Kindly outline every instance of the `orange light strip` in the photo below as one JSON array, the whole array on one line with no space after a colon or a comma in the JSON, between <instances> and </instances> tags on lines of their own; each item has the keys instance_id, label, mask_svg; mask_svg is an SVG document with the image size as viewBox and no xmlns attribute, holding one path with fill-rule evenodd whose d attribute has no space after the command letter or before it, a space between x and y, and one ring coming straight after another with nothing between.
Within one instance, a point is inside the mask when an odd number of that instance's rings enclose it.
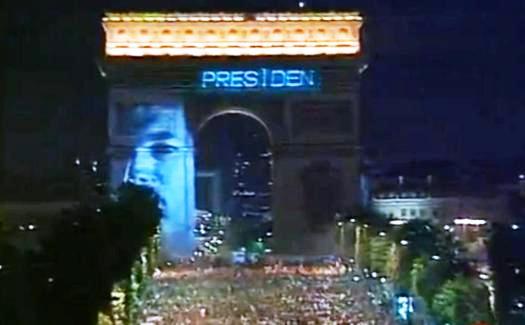
<instances>
[{"instance_id":1,"label":"orange light strip","mask_svg":"<svg viewBox=\"0 0 525 325\"><path fill-rule=\"evenodd\" d=\"M336 12L332 13L307 13L303 14L291 13L263 13L254 15L257 21L362 21L362 17L356 13L339 13Z\"/></svg>"},{"instance_id":2,"label":"orange light strip","mask_svg":"<svg viewBox=\"0 0 525 325\"><path fill-rule=\"evenodd\" d=\"M305 47L271 48L243 48L239 47L233 48L148 48L133 48L129 47L123 48L110 48L106 49L106 54L110 56L133 56L137 57L144 56L229 56L274 56L285 55L298 56L335 55L349 55L358 53L358 46L339 47Z\"/></svg>"},{"instance_id":3,"label":"orange light strip","mask_svg":"<svg viewBox=\"0 0 525 325\"><path fill-rule=\"evenodd\" d=\"M360 51L359 30L362 24L362 18L354 13L322 13L308 14L286 13L265 13L252 15L232 14L202 14L108 14L104 19L104 28L106 32L106 55L112 56L272 56L353 55Z\"/></svg>"},{"instance_id":4,"label":"orange light strip","mask_svg":"<svg viewBox=\"0 0 525 325\"><path fill-rule=\"evenodd\" d=\"M185 22L207 22L214 21L212 22L229 21L245 21L245 15L241 13L216 13L218 14L202 13L187 14L181 13L106 13L106 17L102 18L104 22L178 22L176 21Z\"/></svg>"}]
</instances>

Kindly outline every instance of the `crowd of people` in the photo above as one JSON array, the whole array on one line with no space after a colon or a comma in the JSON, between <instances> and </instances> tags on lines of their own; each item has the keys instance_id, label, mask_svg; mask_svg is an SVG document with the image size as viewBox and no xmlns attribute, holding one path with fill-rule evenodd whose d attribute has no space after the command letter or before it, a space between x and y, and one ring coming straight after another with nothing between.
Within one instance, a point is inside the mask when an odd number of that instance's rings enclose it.
<instances>
[{"instance_id":1,"label":"crowd of people","mask_svg":"<svg viewBox=\"0 0 525 325\"><path fill-rule=\"evenodd\" d=\"M393 323L387 307L375 304L370 297L369 285L364 281L354 281L351 273L340 267L286 267L278 266L251 269L230 267L197 269L172 267L163 269L156 274L154 283L150 287L143 305L141 320L143 325L172 324L338 324L363 325L389 325Z\"/></svg>"}]
</instances>

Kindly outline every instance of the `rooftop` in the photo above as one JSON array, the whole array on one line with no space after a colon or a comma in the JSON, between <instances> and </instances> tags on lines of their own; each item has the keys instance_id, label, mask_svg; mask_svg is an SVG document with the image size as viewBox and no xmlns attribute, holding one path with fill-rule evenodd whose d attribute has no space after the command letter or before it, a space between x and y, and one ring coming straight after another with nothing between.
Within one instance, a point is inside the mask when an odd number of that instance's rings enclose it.
<instances>
[{"instance_id":1,"label":"rooftop","mask_svg":"<svg viewBox=\"0 0 525 325\"><path fill-rule=\"evenodd\" d=\"M199 57L206 56L313 56L354 55L360 52L360 29L362 25L362 18L357 12L262 13L156 13L107 13L103 20L103 24L106 34L106 56L130 56L134 57L153 56Z\"/></svg>"}]
</instances>

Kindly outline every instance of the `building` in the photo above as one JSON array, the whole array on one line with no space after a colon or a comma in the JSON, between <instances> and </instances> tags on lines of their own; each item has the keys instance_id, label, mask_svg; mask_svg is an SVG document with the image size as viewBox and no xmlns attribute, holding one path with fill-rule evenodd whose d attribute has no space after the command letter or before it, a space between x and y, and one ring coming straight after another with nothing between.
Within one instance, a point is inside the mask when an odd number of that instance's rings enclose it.
<instances>
[{"instance_id":1,"label":"building","mask_svg":"<svg viewBox=\"0 0 525 325\"><path fill-rule=\"evenodd\" d=\"M439 223L446 224L461 223L460 219L469 219L473 220L470 224L483 223L493 221L500 221L508 219L506 212L501 212L507 210L507 200L505 196L499 195L483 195L472 193L465 193L449 191L445 192L426 191L415 189L400 189L396 190L379 191L373 194L370 201L371 208L378 213L390 219L406 221L414 219L424 219Z\"/></svg>"}]
</instances>

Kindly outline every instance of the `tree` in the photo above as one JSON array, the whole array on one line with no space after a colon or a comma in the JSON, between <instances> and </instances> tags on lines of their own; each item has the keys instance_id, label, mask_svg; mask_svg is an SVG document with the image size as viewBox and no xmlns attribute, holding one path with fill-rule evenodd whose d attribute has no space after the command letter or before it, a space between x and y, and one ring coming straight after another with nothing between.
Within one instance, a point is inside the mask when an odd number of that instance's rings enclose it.
<instances>
[{"instance_id":1,"label":"tree","mask_svg":"<svg viewBox=\"0 0 525 325\"><path fill-rule=\"evenodd\" d=\"M445 282L433 298L432 305L432 311L437 317L440 323L447 323L457 325L470 325L473 323L482 321L490 323L494 321L490 310L489 301L489 294L487 288L479 282L462 276L458 276Z\"/></svg>"},{"instance_id":2,"label":"tree","mask_svg":"<svg viewBox=\"0 0 525 325\"><path fill-rule=\"evenodd\" d=\"M389 254L391 249L391 241L385 236L376 235L370 238L370 248L369 252L370 256L370 268L375 271L385 274L387 273L387 266L389 258Z\"/></svg>"},{"instance_id":3,"label":"tree","mask_svg":"<svg viewBox=\"0 0 525 325\"><path fill-rule=\"evenodd\" d=\"M411 285L410 290L415 294L419 296L420 292L419 288L421 283L420 281L424 273L427 268L428 261L426 258L422 257L416 257L412 262L412 267L410 272L411 280Z\"/></svg>"},{"instance_id":4,"label":"tree","mask_svg":"<svg viewBox=\"0 0 525 325\"><path fill-rule=\"evenodd\" d=\"M347 215L346 219L350 219L351 223L354 224L354 254L357 267L364 267L369 266L369 231L375 231L380 232L388 229L388 220L374 211L363 207L358 207L355 213Z\"/></svg>"},{"instance_id":5,"label":"tree","mask_svg":"<svg viewBox=\"0 0 525 325\"><path fill-rule=\"evenodd\" d=\"M65 213L53 227L53 234L42 241L42 250L38 252L0 251L0 264L10 266L8 276L0 275L2 298L11 297L12 299L1 302L0 323L19 324L34 324L30 317L35 316L39 324L68 324L91 325L95 323L98 317L98 311L106 308L110 303L113 284L130 276L132 267L158 226L161 214L158 198L152 189L126 184L117 192L117 200L104 202L99 208L82 206ZM4 247L0 240L0 250Z\"/></svg>"}]
</instances>

